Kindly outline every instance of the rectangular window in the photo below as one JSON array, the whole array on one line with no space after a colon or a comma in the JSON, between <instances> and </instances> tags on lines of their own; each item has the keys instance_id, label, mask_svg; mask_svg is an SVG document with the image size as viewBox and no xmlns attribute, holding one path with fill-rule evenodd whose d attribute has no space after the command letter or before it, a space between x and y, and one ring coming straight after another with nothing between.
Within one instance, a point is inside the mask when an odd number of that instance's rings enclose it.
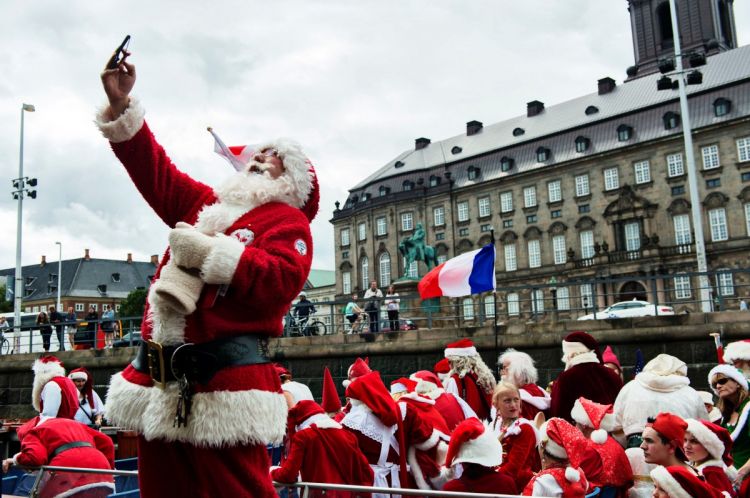
<instances>
[{"instance_id":1,"label":"rectangular window","mask_svg":"<svg viewBox=\"0 0 750 498\"><path fill-rule=\"evenodd\" d=\"M734 295L734 291L733 274L728 272L724 273L716 273L716 285L719 295L724 296L730 296Z\"/></svg>"},{"instance_id":2,"label":"rectangular window","mask_svg":"<svg viewBox=\"0 0 750 498\"><path fill-rule=\"evenodd\" d=\"M738 153L738 158L739 162L743 162L750 161L750 136L741 138L736 141Z\"/></svg>"},{"instance_id":3,"label":"rectangular window","mask_svg":"<svg viewBox=\"0 0 750 498\"><path fill-rule=\"evenodd\" d=\"M524 207L535 207L537 204L536 194L536 190L535 186L531 186L523 188L524 202Z\"/></svg>"},{"instance_id":4,"label":"rectangular window","mask_svg":"<svg viewBox=\"0 0 750 498\"><path fill-rule=\"evenodd\" d=\"M744 205L744 210L746 222L746 232L749 237L750 235L750 203L748 203Z\"/></svg>"},{"instance_id":5,"label":"rectangular window","mask_svg":"<svg viewBox=\"0 0 750 498\"><path fill-rule=\"evenodd\" d=\"M414 226L413 221L413 213L410 212L406 213L401 213L401 227L402 231L408 231L413 230Z\"/></svg>"},{"instance_id":6,"label":"rectangular window","mask_svg":"<svg viewBox=\"0 0 750 498\"><path fill-rule=\"evenodd\" d=\"M488 317L495 317L495 306L494 297L491 293L490 295L485 296L484 301L483 299L485 316Z\"/></svg>"},{"instance_id":7,"label":"rectangular window","mask_svg":"<svg viewBox=\"0 0 750 498\"><path fill-rule=\"evenodd\" d=\"M464 222L469 220L469 204L466 200L458 203L457 207L458 209L458 222Z\"/></svg>"},{"instance_id":8,"label":"rectangular window","mask_svg":"<svg viewBox=\"0 0 750 498\"><path fill-rule=\"evenodd\" d=\"M682 176L684 173L684 168L683 161L681 152L680 153L672 154L666 157L668 170L668 176L673 177Z\"/></svg>"},{"instance_id":9,"label":"rectangular window","mask_svg":"<svg viewBox=\"0 0 750 498\"><path fill-rule=\"evenodd\" d=\"M583 175L575 176L576 197L580 197L585 196L590 194L589 181L588 173Z\"/></svg>"},{"instance_id":10,"label":"rectangular window","mask_svg":"<svg viewBox=\"0 0 750 498\"><path fill-rule=\"evenodd\" d=\"M566 252L565 235L557 235L552 238L554 259L554 264L564 264L566 261Z\"/></svg>"},{"instance_id":11,"label":"rectangular window","mask_svg":"<svg viewBox=\"0 0 750 498\"><path fill-rule=\"evenodd\" d=\"M504 192L500 194L501 210L502 213L505 213L513 211L513 201L512 192Z\"/></svg>"},{"instance_id":12,"label":"rectangular window","mask_svg":"<svg viewBox=\"0 0 750 498\"><path fill-rule=\"evenodd\" d=\"M690 277L686 275L679 275L674 277L674 285L675 299L688 299L692 297L691 288Z\"/></svg>"},{"instance_id":13,"label":"rectangular window","mask_svg":"<svg viewBox=\"0 0 750 498\"><path fill-rule=\"evenodd\" d=\"M504 247L505 271L513 271L517 270L516 248L514 244L505 244Z\"/></svg>"},{"instance_id":14,"label":"rectangular window","mask_svg":"<svg viewBox=\"0 0 750 498\"><path fill-rule=\"evenodd\" d=\"M78 312L83 312L85 309L84 304L82 303L75 303L75 311Z\"/></svg>"},{"instance_id":15,"label":"rectangular window","mask_svg":"<svg viewBox=\"0 0 750 498\"><path fill-rule=\"evenodd\" d=\"M469 229L467 228L462 228L460 229L459 230L459 236L465 237L469 235Z\"/></svg>"},{"instance_id":16,"label":"rectangular window","mask_svg":"<svg viewBox=\"0 0 750 498\"><path fill-rule=\"evenodd\" d=\"M626 251L636 251L640 249L641 243L640 226L638 222L632 222L624 224L625 239Z\"/></svg>"},{"instance_id":17,"label":"rectangular window","mask_svg":"<svg viewBox=\"0 0 750 498\"><path fill-rule=\"evenodd\" d=\"M570 310L570 300L569 291L568 287L562 287L557 289L556 295L557 305L557 309L561 311L566 311Z\"/></svg>"},{"instance_id":18,"label":"rectangular window","mask_svg":"<svg viewBox=\"0 0 750 498\"><path fill-rule=\"evenodd\" d=\"M675 236L675 245L684 245L691 244L692 240L690 218L688 214L682 214L673 216L673 221Z\"/></svg>"},{"instance_id":19,"label":"rectangular window","mask_svg":"<svg viewBox=\"0 0 750 498\"><path fill-rule=\"evenodd\" d=\"M671 188L671 195L676 196L685 194L685 189L684 185L679 185Z\"/></svg>"},{"instance_id":20,"label":"rectangular window","mask_svg":"<svg viewBox=\"0 0 750 498\"><path fill-rule=\"evenodd\" d=\"M578 208L578 212L581 213L589 213L590 211L590 206L589 204L585 204L583 205L579 205Z\"/></svg>"},{"instance_id":21,"label":"rectangular window","mask_svg":"<svg viewBox=\"0 0 750 498\"><path fill-rule=\"evenodd\" d=\"M490 224L483 224L482 226L481 224L480 231L483 232L488 232L492 230L492 225Z\"/></svg>"},{"instance_id":22,"label":"rectangular window","mask_svg":"<svg viewBox=\"0 0 750 498\"><path fill-rule=\"evenodd\" d=\"M345 228L340 230L340 240L341 246L349 246L350 244L350 232L349 228Z\"/></svg>"},{"instance_id":23,"label":"rectangular window","mask_svg":"<svg viewBox=\"0 0 750 498\"><path fill-rule=\"evenodd\" d=\"M445 233L443 232L439 232L441 233L436 233L435 238L436 236L436 240L445 240Z\"/></svg>"},{"instance_id":24,"label":"rectangular window","mask_svg":"<svg viewBox=\"0 0 750 498\"><path fill-rule=\"evenodd\" d=\"M720 166L719 152L718 145L709 145L701 148L701 152L703 161L703 169L705 170L717 168Z\"/></svg>"},{"instance_id":25,"label":"rectangular window","mask_svg":"<svg viewBox=\"0 0 750 498\"><path fill-rule=\"evenodd\" d=\"M446 254L442 254L437 256L437 261L438 265L446 262L447 260L447 256Z\"/></svg>"},{"instance_id":26,"label":"rectangular window","mask_svg":"<svg viewBox=\"0 0 750 498\"><path fill-rule=\"evenodd\" d=\"M376 220L376 234L379 236L383 236L387 234L387 224L386 217L378 217Z\"/></svg>"},{"instance_id":27,"label":"rectangular window","mask_svg":"<svg viewBox=\"0 0 750 498\"><path fill-rule=\"evenodd\" d=\"M619 183L618 168L609 168L603 171L604 176L604 180L605 190L608 191L615 190L619 188Z\"/></svg>"},{"instance_id":28,"label":"rectangular window","mask_svg":"<svg viewBox=\"0 0 750 498\"><path fill-rule=\"evenodd\" d=\"M348 259L349 257L349 251L342 251L342 259Z\"/></svg>"},{"instance_id":29,"label":"rectangular window","mask_svg":"<svg viewBox=\"0 0 750 498\"><path fill-rule=\"evenodd\" d=\"M712 179L707 179L706 182L706 187L709 188L716 188L721 186L721 179L719 178L714 178Z\"/></svg>"},{"instance_id":30,"label":"rectangular window","mask_svg":"<svg viewBox=\"0 0 750 498\"><path fill-rule=\"evenodd\" d=\"M640 184L648 183L651 181L650 170L650 166L649 161L641 161L634 163L634 167L635 183Z\"/></svg>"},{"instance_id":31,"label":"rectangular window","mask_svg":"<svg viewBox=\"0 0 750 498\"><path fill-rule=\"evenodd\" d=\"M433 222L435 226L445 226L445 210L443 206L433 208Z\"/></svg>"},{"instance_id":32,"label":"rectangular window","mask_svg":"<svg viewBox=\"0 0 750 498\"><path fill-rule=\"evenodd\" d=\"M741 174L741 180L742 182L746 182L750 181L750 172L745 172Z\"/></svg>"},{"instance_id":33,"label":"rectangular window","mask_svg":"<svg viewBox=\"0 0 750 498\"><path fill-rule=\"evenodd\" d=\"M526 218L526 220L528 224L535 223L537 222L537 215L535 214L531 214L533 215L528 215Z\"/></svg>"},{"instance_id":34,"label":"rectangular window","mask_svg":"<svg viewBox=\"0 0 750 498\"><path fill-rule=\"evenodd\" d=\"M724 208L718 208L716 209L709 210L708 215L711 234L711 239L713 242L720 241L728 240L728 232L726 220L726 213Z\"/></svg>"},{"instance_id":35,"label":"rectangular window","mask_svg":"<svg viewBox=\"0 0 750 498\"><path fill-rule=\"evenodd\" d=\"M558 202L562 200L561 185L561 180L556 180L548 183L548 200L550 203L554 202Z\"/></svg>"},{"instance_id":36,"label":"rectangular window","mask_svg":"<svg viewBox=\"0 0 750 498\"><path fill-rule=\"evenodd\" d=\"M586 259L594 257L595 252L594 249L594 242L593 231L589 230L580 232L581 258Z\"/></svg>"},{"instance_id":37,"label":"rectangular window","mask_svg":"<svg viewBox=\"0 0 750 498\"><path fill-rule=\"evenodd\" d=\"M463 315L465 320L474 320L474 306L473 299L469 297L463 299L462 303L463 311Z\"/></svg>"},{"instance_id":38,"label":"rectangular window","mask_svg":"<svg viewBox=\"0 0 750 498\"><path fill-rule=\"evenodd\" d=\"M412 278L417 278L419 277L418 272L418 263L417 261L413 261L409 266L407 272L407 277ZM403 265L406 266L406 260L404 257L403 261Z\"/></svg>"},{"instance_id":39,"label":"rectangular window","mask_svg":"<svg viewBox=\"0 0 750 498\"><path fill-rule=\"evenodd\" d=\"M537 268L541 266L541 253L540 242L537 238L537 240L529 240L527 246L528 250L529 268Z\"/></svg>"},{"instance_id":40,"label":"rectangular window","mask_svg":"<svg viewBox=\"0 0 750 498\"><path fill-rule=\"evenodd\" d=\"M519 297L517 293L511 293L507 295L507 302L508 312L509 316L517 316L520 314Z\"/></svg>"},{"instance_id":41,"label":"rectangular window","mask_svg":"<svg viewBox=\"0 0 750 498\"><path fill-rule=\"evenodd\" d=\"M358 241L361 241L366 240L366 224L367 223L363 222L358 224Z\"/></svg>"},{"instance_id":42,"label":"rectangular window","mask_svg":"<svg viewBox=\"0 0 750 498\"><path fill-rule=\"evenodd\" d=\"M584 309L589 309L593 307L593 288L592 284L582 284L579 288L581 299L581 307Z\"/></svg>"},{"instance_id":43,"label":"rectangular window","mask_svg":"<svg viewBox=\"0 0 750 498\"><path fill-rule=\"evenodd\" d=\"M544 291L540 289L537 289L532 292L532 302L533 310L535 314L543 312L545 307L544 304Z\"/></svg>"},{"instance_id":44,"label":"rectangular window","mask_svg":"<svg viewBox=\"0 0 750 498\"><path fill-rule=\"evenodd\" d=\"M342 293L345 294L351 294L352 291L351 286L351 273L347 271L342 273Z\"/></svg>"},{"instance_id":45,"label":"rectangular window","mask_svg":"<svg viewBox=\"0 0 750 498\"><path fill-rule=\"evenodd\" d=\"M478 205L479 217L488 217L491 215L490 202L490 197L483 197L478 199Z\"/></svg>"},{"instance_id":46,"label":"rectangular window","mask_svg":"<svg viewBox=\"0 0 750 498\"><path fill-rule=\"evenodd\" d=\"M503 223L503 228L512 228L513 226L513 220L511 219L509 220L504 220Z\"/></svg>"},{"instance_id":47,"label":"rectangular window","mask_svg":"<svg viewBox=\"0 0 750 498\"><path fill-rule=\"evenodd\" d=\"M562 217L562 211L560 210L554 210L552 211L551 212L551 218L558 218Z\"/></svg>"},{"instance_id":48,"label":"rectangular window","mask_svg":"<svg viewBox=\"0 0 750 498\"><path fill-rule=\"evenodd\" d=\"M98 309L98 304L96 303L94 303L90 305L91 309L92 307L94 311L97 311Z\"/></svg>"}]
</instances>

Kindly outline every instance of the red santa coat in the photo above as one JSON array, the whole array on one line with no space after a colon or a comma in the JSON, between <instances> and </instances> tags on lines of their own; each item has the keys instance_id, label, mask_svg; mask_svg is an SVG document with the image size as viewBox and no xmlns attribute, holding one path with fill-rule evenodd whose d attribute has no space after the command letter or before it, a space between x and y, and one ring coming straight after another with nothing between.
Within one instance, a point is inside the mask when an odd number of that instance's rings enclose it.
<instances>
[{"instance_id":1,"label":"red santa coat","mask_svg":"<svg viewBox=\"0 0 750 498\"><path fill-rule=\"evenodd\" d=\"M109 437L82 424L73 420L60 418L49 419L34 427L31 421L17 430L21 443L21 451L14 456L14 462L22 466L35 467L43 465L92 468L97 469L112 469L114 465L114 445ZM41 498L54 497L64 493L72 494L73 490L101 488L115 491L113 475L60 472L52 474L42 487L40 493ZM91 446L71 448L52 456L56 449L73 442L86 442Z\"/></svg>"},{"instance_id":2,"label":"red santa coat","mask_svg":"<svg viewBox=\"0 0 750 498\"><path fill-rule=\"evenodd\" d=\"M705 479L706 483L721 492L732 498L736 498L737 494L735 491L733 486L726 473L726 467L722 462L715 460L711 460L698 466L697 469Z\"/></svg>"},{"instance_id":3,"label":"red santa coat","mask_svg":"<svg viewBox=\"0 0 750 498\"><path fill-rule=\"evenodd\" d=\"M570 414L576 400L581 396L597 403L604 404L613 404L622 386L622 381L614 371L598 363L582 363L573 366L561 373L552 385L550 416L562 418L569 422L576 424Z\"/></svg>"},{"instance_id":4,"label":"red santa coat","mask_svg":"<svg viewBox=\"0 0 750 498\"><path fill-rule=\"evenodd\" d=\"M463 378L455 373L451 375L450 379L446 385L446 390L449 391L451 382L454 385L458 396L465 400L468 405L472 408L480 420L489 420L491 416L492 398L492 392L488 393L482 389L477 382L477 375L472 372L468 372Z\"/></svg>"},{"instance_id":5,"label":"red santa coat","mask_svg":"<svg viewBox=\"0 0 750 498\"><path fill-rule=\"evenodd\" d=\"M550 395L534 383L527 384L519 388L519 393L522 401L521 408L521 418L529 420L534 420L535 416L540 412L547 414L550 406Z\"/></svg>"},{"instance_id":6,"label":"red santa coat","mask_svg":"<svg viewBox=\"0 0 750 498\"><path fill-rule=\"evenodd\" d=\"M606 486L619 488L617 496L624 497L627 495L627 491L633 484L633 474L631 466L624 449L612 436L608 436L604 444L599 444L591 440L587 443L590 450L596 452L599 457L601 470L597 473L591 471L591 474L583 464L581 466L592 484L592 486Z\"/></svg>"},{"instance_id":7,"label":"red santa coat","mask_svg":"<svg viewBox=\"0 0 750 498\"><path fill-rule=\"evenodd\" d=\"M514 480L509 476L500 471L492 468L475 465L471 465L471 470L464 465L464 472L460 478L449 481L443 486L442 490L445 491L479 493L498 494L507 494L511 495L516 493Z\"/></svg>"},{"instance_id":8,"label":"red santa coat","mask_svg":"<svg viewBox=\"0 0 750 498\"><path fill-rule=\"evenodd\" d=\"M192 410L186 427L173 427L179 393L175 382L163 390L154 387L149 375L136 371L131 365L112 378L106 403L107 419L142 433L140 455L149 453L148 444L154 443L150 456L164 465L173 464L172 471L177 475L193 475L195 480L184 479L163 483L163 469L139 468L143 495L212 493L210 489L196 489L194 465L188 448L244 448L238 453L248 455L239 461L220 449L213 453L217 460L207 463L226 492L238 496L248 496L247 482L258 482L253 496L275 496L267 471L268 463L263 456L266 443L280 443L284 437L287 408L275 368L270 363L226 368L220 371L207 383L196 385L192 399ZM154 305L153 291L149 296L142 328L142 338L169 344L188 342L199 344L217 339L249 334L273 337L282 334L282 319L292 300L303 287L312 261L312 243L308 220L300 210L283 203L267 203L240 215L227 212L225 235L218 250L221 264L202 270L205 282L229 282L225 285L206 284L197 303L197 311L187 316L165 312ZM131 99L130 109L123 117L136 132L131 138L111 145L139 191L161 219L171 228L179 221L195 224L202 209L217 200L213 190L178 170L142 120L142 109ZM154 277L158 281L163 266L170 260L167 250ZM230 481L220 476L222 470L234 473L237 478ZM212 453L200 451L204 462ZM172 441L186 444L168 446ZM164 456L156 455L157 446Z\"/></svg>"},{"instance_id":9,"label":"red santa coat","mask_svg":"<svg viewBox=\"0 0 750 498\"><path fill-rule=\"evenodd\" d=\"M314 423L308 427L295 432L291 439L289 454L279 467L271 469L271 476L276 481L284 483L292 483L297 481L297 475L301 475L302 481L311 482L373 486L373 471L358 446L356 437L351 433L342 429L340 425L332 421L327 422L319 422L321 427ZM327 491L324 495L336 498L341 498L366 495L347 492ZM310 496L323 496L321 491L312 490Z\"/></svg>"},{"instance_id":10,"label":"red santa coat","mask_svg":"<svg viewBox=\"0 0 750 498\"><path fill-rule=\"evenodd\" d=\"M500 440L503 450L503 462L498 469L513 478L516 485L515 493L520 493L533 476L541 467L539 456L536 448L537 444L537 435L528 421L519 418L504 431L500 433Z\"/></svg>"},{"instance_id":11,"label":"red santa coat","mask_svg":"<svg viewBox=\"0 0 750 498\"><path fill-rule=\"evenodd\" d=\"M443 391L440 395L435 398L435 409L441 414L447 425L448 431L452 432L458 424L466 419L464 412L459 402L454 395Z\"/></svg>"},{"instance_id":12,"label":"red santa coat","mask_svg":"<svg viewBox=\"0 0 750 498\"><path fill-rule=\"evenodd\" d=\"M410 393L401 397L398 401L399 406L404 405L404 409L423 422L431 432L429 439L419 442L415 445L408 448L407 460L410 466L412 476L417 487L421 489L433 489L432 480L439 476L441 463L438 448L440 440L447 445L450 439L448 426L445 420L437 409L434 400L419 395L415 393Z\"/></svg>"}]
</instances>

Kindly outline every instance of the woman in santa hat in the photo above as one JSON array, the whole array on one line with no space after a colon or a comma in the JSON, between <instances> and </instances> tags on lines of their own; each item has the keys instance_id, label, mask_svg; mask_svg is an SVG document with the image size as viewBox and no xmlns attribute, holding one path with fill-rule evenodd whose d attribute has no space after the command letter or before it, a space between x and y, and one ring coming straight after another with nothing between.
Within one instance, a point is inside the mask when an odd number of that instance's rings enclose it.
<instances>
[{"instance_id":1,"label":"woman in santa hat","mask_svg":"<svg viewBox=\"0 0 750 498\"><path fill-rule=\"evenodd\" d=\"M496 469L502 462L502 448L495 436L477 418L471 418L460 423L453 432L446 457L446 467L450 469L460 463L462 467L462 473L460 477L447 482L443 487L442 491L502 494L516 494L516 486L512 477Z\"/></svg>"},{"instance_id":2,"label":"woman in santa hat","mask_svg":"<svg viewBox=\"0 0 750 498\"><path fill-rule=\"evenodd\" d=\"M492 428L502 447L502 463L500 470L512 477L516 484L516 493L521 492L532 477L534 472L541 469L539 455L536 449L539 439L539 435L531 422L521 416L521 396L517 387L509 382L501 381L496 386L493 396L493 405L498 413L492 424Z\"/></svg>"},{"instance_id":3,"label":"woman in santa hat","mask_svg":"<svg viewBox=\"0 0 750 498\"><path fill-rule=\"evenodd\" d=\"M104 406L100 397L93 388L93 378L88 370L83 367L80 367L71 371L68 376L73 382L78 390L78 404L79 406L74 418L77 421L98 428L101 426L104 412Z\"/></svg>"},{"instance_id":4,"label":"woman in santa hat","mask_svg":"<svg viewBox=\"0 0 750 498\"><path fill-rule=\"evenodd\" d=\"M552 418L540 428L540 442L539 449L542 465L542 471L535 475L527 485L523 492L523 496L538 496L560 498L584 498L589 485L584 473L580 468L576 468L574 462L580 461L587 445L581 433L568 422L560 418Z\"/></svg>"},{"instance_id":5,"label":"woman in santa hat","mask_svg":"<svg viewBox=\"0 0 750 498\"><path fill-rule=\"evenodd\" d=\"M521 399L521 417L532 421L538 412L544 412L546 416L550 406L550 395L536 384L538 380L538 372L530 355L510 348L498 357L498 364L502 380L510 382L518 388Z\"/></svg>"},{"instance_id":6,"label":"woman in santa hat","mask_svg":"<svg viewBox=\"0 0 750 498\"><path fill-rule=\"evenodd\" d=\"M687 419L688 428L685 433L683 450L690 464L698 470L705 478L706 482L721 492L725 492L729 497L735 497L736 494L731 482L736 478L736 470L733 466L733 460L731 455L732 441L728 431L720 426L704 420Z\"/></svg>"},{"instance_id":7,"label":"woman in santa hat","mask_svg":"<svg viewBox=\"0 0 750 498\"><path fill-rule=\"evenodd\" d=\"M655 489L653 493L653 498L721 498L724 496L720 492L705 483L691 471L681 466L670 466L668 467L658 466L649 473L654 483Z\"/></svg>"}]
</instances>

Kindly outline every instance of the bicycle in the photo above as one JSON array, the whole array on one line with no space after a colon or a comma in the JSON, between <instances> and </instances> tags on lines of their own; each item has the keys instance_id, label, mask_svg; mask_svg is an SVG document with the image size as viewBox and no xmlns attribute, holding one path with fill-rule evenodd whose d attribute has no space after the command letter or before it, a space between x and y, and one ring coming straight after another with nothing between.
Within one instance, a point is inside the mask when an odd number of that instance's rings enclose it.
<instances>
[{"instance_id":1,"label":"bicycle","mask_svg":"<svg viewBox=\"0 0 750 498\"><path fill-rule=\"evenodd\" d=\"M11 343L9 339L2 333L0 333L0 355L8 355L11 350Z\"/></svg>"},{"instance_id":2,"label":"bicycle","mask_svg":"<svg viewBox=\"0 0 750 498\"><path fill-rule=\"evenodd\" d=\"M360 317L359 322L353 322L351 327L350 334L358 334L364 332L369 332L369 316L367 312L363 312L359 315Z\"/></svg>"},{"instance_id":3,"label":"bicycle","mask_svg":"<svg viewBox=\"0 0 750 498\"><path fill-rule=\"evenodd\" d=\"M290 320L288 325L289 329L293 335L316 336L321 336L327 334L327 326L321 321L316 319L312 319L308 316L298 318L293 315L290 315Z\"/></svg>"}]
</instances>

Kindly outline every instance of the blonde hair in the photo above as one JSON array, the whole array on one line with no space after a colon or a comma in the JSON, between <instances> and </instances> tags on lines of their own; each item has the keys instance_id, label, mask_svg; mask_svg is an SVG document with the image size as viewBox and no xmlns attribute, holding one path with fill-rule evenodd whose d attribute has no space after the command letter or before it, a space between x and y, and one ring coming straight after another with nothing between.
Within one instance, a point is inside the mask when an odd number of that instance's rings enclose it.
<instances>
[{"instance_id":1,"label":"blonde hair","mask_svg":"<svg viewBox=\"0 0 750 498\"><path fill-rule=\"evenodd\" d=\"M453 356L447 357L451 367L452 371L462 378L467 374L472 372L476 374L478 385L487 393L492 393L495 387L496 382L492 372L479 355L472 356Z\"/></svg>"},{"instance_id":2,"label":"blonde hair","mask_svg":"<svg viewBox=\"0 0 750 498\"><path fill-rule=\"evenodd\" d=\"M501 380L497 382L492 397L492 402L493 406L496 405L497 401L504 392L510 391L514 391L520 398L520 392L517 386L510 382Z\"/></svg>"},{"instance_id":3,"label":"blonde hair","mask_svg":"<svg viewBox=\"0 0 750 498\"><path fill-rule=\"evenodd\" d=\"M498 357L498 365L502 366L507 361L509 364L507 371L510 380L519 387L529 384L533 384L537 382L538 378L538 372L534 365L534 361L528 354L509 348Z\"/></svg>"},{"instance_id":4,"label":"blonde hair","mask_svg":"<svg viewBox=\"0 0 750 498\"><path fill-rule=\"evenodd\" d=\"M738 383L737 399L736 403L731 400L719 397L715 406L722 414L722 421L725 422L729 420L733 413L737 412L744 401L750 397L750 393ZM726 378L736 383L733 379L727 377L720 373L715 374L711 380L711 384L715 383L715 381L724 378Z\"/></svg>"}]
</instances>

